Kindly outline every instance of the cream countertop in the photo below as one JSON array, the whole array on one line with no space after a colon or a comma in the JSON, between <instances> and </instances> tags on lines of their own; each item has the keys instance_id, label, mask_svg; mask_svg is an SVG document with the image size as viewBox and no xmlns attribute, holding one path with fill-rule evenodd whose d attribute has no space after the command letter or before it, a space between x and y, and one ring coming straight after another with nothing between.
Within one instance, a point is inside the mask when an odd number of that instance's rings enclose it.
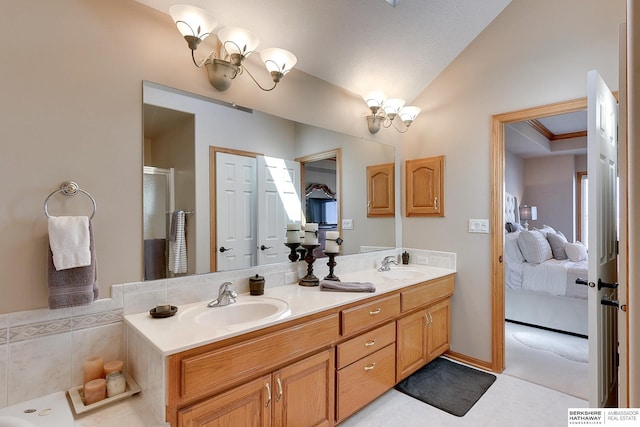
<instances>
[{"instance_id":1,"label":"cream countertop","mask_svg":"<svg viewBox=\"0 0 640 427\"><path fill-rule=\"evenodd\" d=\"M193 322L180 321L180 313L192 307L209 303L205 301L178 306L178 312L174 317L153 319L148 312L125 316L125 321L139 332L165 356L222 340L306 316L343 305L381 295L418 283L438 278L455 273L455 270L429 266L411 264L405 267L421 271L421 277L397 279L389 279L375 269L360 272L340 274L341 282L372 282L376 288L375 293L363 292L336 292L320 291L319 287L306 287L295 284L266 289L263 297L280 299L287 302L289 309L288 316L281 318L269 318L260 321L220 328L210 325L199 325ZM257 298L247 294L239 294L238 301L247 298ZM225 309L222 307L209 310Z\"/></svg>"}]
</instances>

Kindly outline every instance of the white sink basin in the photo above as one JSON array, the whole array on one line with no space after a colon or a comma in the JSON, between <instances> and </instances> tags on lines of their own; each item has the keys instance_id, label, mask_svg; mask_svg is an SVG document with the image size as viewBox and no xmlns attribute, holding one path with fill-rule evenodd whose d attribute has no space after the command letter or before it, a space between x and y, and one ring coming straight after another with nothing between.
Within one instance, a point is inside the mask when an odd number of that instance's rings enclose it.
<instances>
[{"instance_id":1,"label":"white sink basin","mask_svg":"<svg viewBox=\"0 0 640 427\"><path fill-rule=\"evenodd\" d=\"M415 279L419 278L424 275L424 272L420 270L408 267L398 267L396 268L392 268L389 270L380 272L384 278L395 280L400 280Z\"/></svg>"},{"instance_id":2,"label":"white sink basin","mask_svg":"<svg viewBox=\"0 0 640 427\"><path fill-rule=\"evenodd\" d=\"M225 327L262 321L280 319L290 315L288 302L275 298L248 296L241 296L237 298L237 302L226 306L218 307L207 307L206 303L193 306L179 313L179 320L182 322L191 322L202 325L209 325L213 327Z\"/></svg>"}]
</instances>

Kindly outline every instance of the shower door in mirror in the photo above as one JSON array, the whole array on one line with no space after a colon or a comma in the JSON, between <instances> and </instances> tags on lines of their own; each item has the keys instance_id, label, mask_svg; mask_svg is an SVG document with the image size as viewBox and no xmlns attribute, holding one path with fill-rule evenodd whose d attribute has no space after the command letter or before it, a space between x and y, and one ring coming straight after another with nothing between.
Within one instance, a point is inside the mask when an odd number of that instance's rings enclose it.
<instances>
[{"instance_id":1,"label":"shower door in mirror","mask_svg":"<svg viewBox=\"0 0 640 427\"><path fill-rule=\"evenodd\" d=\"M167 245L168 227L167 222L169 213L174 211L174 170L151 167L144 167L143 182L143 205L144 227L143 231L144 241L144 280L151 280L164 278L168 277L167 252Z\"/></svg>"}]
</instances>

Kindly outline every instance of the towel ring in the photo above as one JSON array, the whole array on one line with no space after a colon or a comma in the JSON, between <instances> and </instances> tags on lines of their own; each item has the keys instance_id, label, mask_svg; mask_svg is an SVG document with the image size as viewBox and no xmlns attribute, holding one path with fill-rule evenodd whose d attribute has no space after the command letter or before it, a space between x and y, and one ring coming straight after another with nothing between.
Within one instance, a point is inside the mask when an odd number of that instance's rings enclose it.
<instances>
[{"instance_id":1,"label":"towel ring","mask_svg":"<svg viewBox=\"0 0 640 427\"><path fill-rule=\"evenodd\" d=\"M62 184L60 189L54 191L48 195L44 202L44 211L47 218L51 217L48 212L48 202L50 198L54 195L58 193L62 193L66 196L72 196L76 195L78 191L83 193L90 198L93 206L93 211L89 219L93 218L96 212L96 202L94 198L86 191L80 188L77 183L70 181Z\"/></svg>"}]
</instances>

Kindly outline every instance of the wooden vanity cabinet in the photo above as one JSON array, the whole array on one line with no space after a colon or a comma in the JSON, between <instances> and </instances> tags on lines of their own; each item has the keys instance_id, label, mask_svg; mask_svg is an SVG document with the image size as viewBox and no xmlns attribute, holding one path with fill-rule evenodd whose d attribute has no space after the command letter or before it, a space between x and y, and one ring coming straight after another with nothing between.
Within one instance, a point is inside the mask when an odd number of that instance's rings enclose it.
<instances>
[{"instance_id":1,"label":"wooden vanity cabinet","mask_svg":"<svg viewBox=\"0 0 640 427\"><path fill-rule=\"evenodd\" d=\"M227 345L221 344L200 347L170 356L168 366L168 379L167 418L174 427L213 425L212 421L218 419L225 425L259 426L264 425L278 426L301 417L312 425L324 426L333 424L334 417L335 359L333 346L339 335L339 315L335 313L327 316L310 320L272 332L249 334L244 339L238 338ZM263 409L256 414L256 408L269 407L270 417L263 416ZM249 417L236 425L235 421L245 415ZM227 425L225 420L235 420Z\"/></svg>"},{"instance_id":2,"label":"wooden vanity cabinet","mask_svg":"<svg viewBox=\"0 0 640 427\"><path fill-rule=\"evenodd\" d=\"M397 321L397 354L396 381L398 382L447 351L449 347L450 337L450 304L448 299L413 313L402 318Z\"/></svg>"},{"instance_id":3,"label":"wooden vanity cabinet","mask_svg":"<svg viewBox=\"0 0 640 427\"><path fill-rule=\"evenodd\" d=\"M415 286L401 293L402 299L402 311L409 313L397 319L397 349L396 382L398 382L447 351L450 344L450 298L453 293L453 276L447 276L424 284Z\"/></svg>"},{"instance_id":4,"label":"wooden vanity cabinet","mask_svg":"<svg viewBox=\"0 0 640 427\"><path fill-rule=\"evenodd\" d=\"M322 427L333 426L334 410L334 358L332 348L266 375L199 403L178 411L178 425L182 427L201 427L214 425L263 427L268 426L315 426Z\"/></svg>"}]
</instances>

